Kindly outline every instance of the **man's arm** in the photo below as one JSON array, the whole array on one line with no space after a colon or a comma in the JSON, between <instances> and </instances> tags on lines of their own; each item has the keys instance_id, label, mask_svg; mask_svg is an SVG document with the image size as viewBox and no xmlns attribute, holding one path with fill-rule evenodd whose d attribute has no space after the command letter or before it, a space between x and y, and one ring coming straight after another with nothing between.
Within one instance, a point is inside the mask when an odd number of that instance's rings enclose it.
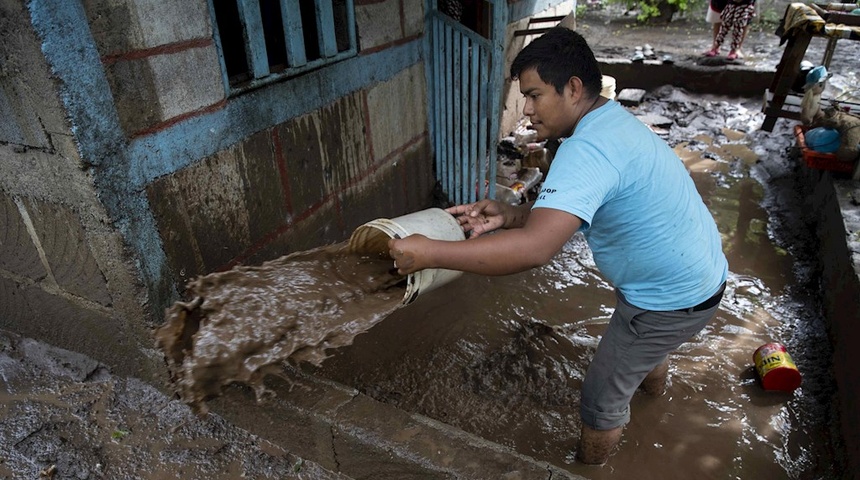
<instances>
[{"instance_id":1,"label":"man's arm","mask_svg":"<svg viewBox=\"0 0 860 480\"><path fill-rule=\"evenodd\" d=\"M569 213L553 209L539 208L531 211L522 227L502 230L492 234L457 242L432 240L420 235L413 235L400 240L396 239L389 240L389 251L401 275L429 268L441 268L487 275L505 275L523 271L546 264L563 246L582 224L579 218Z\"/></svg>"},{"instance_id":2,"label":"man's arm","mask_svg":"<svg viewBox=\"0 0 860 480\"><path fill-rule=\"evenodd\" d=\"M445 210L455 216L465 232L469 234L469 238L474 238L501 228L508 229L523 227L530 213L533 202L515 206L507 204L494 200L485 199L474 203L454 206Z\"/></svg>"}]
</instances>

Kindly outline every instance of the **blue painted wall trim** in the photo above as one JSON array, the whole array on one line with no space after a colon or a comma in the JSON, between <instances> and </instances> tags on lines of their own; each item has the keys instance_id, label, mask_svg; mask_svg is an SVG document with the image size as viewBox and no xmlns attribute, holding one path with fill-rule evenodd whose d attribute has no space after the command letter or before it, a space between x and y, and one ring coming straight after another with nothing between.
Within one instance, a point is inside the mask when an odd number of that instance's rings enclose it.
<instances>
[{"instance_id":1,"label":"blue painted wall trim","mask_svg":"<svg viewBox=\"0 0 860 480\"><path fill-rule=\"evenodd\" d=\"M185 120L163 131L136 139L130 145L130 182L136 188L141 188L160 176L171 173L225 148L254 133L316 110L362 88L391 79L400 72L421 61L423 38L369 56L352 58L286 81L269 85L230 99L224 109L206 115Z\"/></svg>"},{"instance_id":2,"label":"blue painted wall trim","mask_svg":"<svg viewBox=\"0 0 860 480\"><path fill-rule=\"evenodd\" d=\"M42 42L42 51L60 85L60 94L69 117L80 155L94 180L98 195L128 246L148 292L150 312L157 318L161 316L164 308L177 297L155 220L145 194L145 186L154 179L173 172L224 148L251 134L330 104L342 96L390 78L422 60L422 39L364 57L356 57L280 83L270 85L228 100L224 109L180 122L162 131L129 142L122 131L107 79L80 0L30 0L28 7L34 27Z\"/></svg>"},{"instance_id":3,"label":"blue painted wall trim","mask_svg":"<svg viewBox=\"0 0 860 480\"><path fill-rule=\"evenodd\" d=\"M160 314L168 297L177 295L167 280L166 259L144 191L134 190L126 179L130 160L125 139L100 58L90 31L85 10L79 1L54 2L49 0L32 0L28 6L35 31L42 41L41 48L53 73L59 81L61 98L66 109L80 156L94 180L98 195L125 242L133 251L133 260L146 286L152 314Z\"/></svg>"}]
</instances>

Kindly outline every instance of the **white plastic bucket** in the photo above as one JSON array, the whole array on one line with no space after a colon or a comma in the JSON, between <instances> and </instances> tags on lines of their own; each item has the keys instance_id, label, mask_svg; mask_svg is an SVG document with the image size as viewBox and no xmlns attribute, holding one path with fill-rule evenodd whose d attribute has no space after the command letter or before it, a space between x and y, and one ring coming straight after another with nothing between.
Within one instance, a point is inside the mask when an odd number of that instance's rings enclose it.
<instances>
[{"instance_id":1,"label":"white plastic bucket","mask_svg":"<svg viewBox=\"0 0 860 480\"><path fill-rule=\"evenodd\" d=\"M614 77L603 75L602 78L602 87L600 95L606 98L615 99L616 95L616 80Z\"/></svg>"},{"instance_id":2,"label":"white plastic bucket","mask_svg":"<svg viewBox=\"0 0 860 480\"><path fill-rule=\"evenodd\" d=\"M355 229L349 240L349 247L352 252L371 254L388 254L388 241L392 238L404 238L413 234L421 234L431 239L451 241L461 241L466 239L457 219L440 208L432 208L391 219L382 218L370 221ZM459 277L463 272L443 269L426 269L407 276L407 286L401 305L411 304L420 295L428 292Z\"/></svg>"}]
</instances>

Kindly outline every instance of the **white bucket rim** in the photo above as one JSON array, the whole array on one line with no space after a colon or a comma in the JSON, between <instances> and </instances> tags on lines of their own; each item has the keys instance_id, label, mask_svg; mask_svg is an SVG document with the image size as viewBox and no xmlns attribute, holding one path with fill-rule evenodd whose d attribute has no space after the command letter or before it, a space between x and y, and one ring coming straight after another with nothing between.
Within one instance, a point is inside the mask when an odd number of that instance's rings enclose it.
<instances>
[{"instance_id":1,"label":"white bucket rim","mask_svg":"<svg viewBox=\"0 0 860 480\"><path fill-rule=\"evenodd\" d=\"M352 251L367 253L378 253L388 255L387 240L385 242L386 247L377 250L362 248L362 244L367 242L375 232L381 232L389 238L404 238L415 233L419 233L433 239L454 241L466 239L456 219L442 209L432 208L392 219L380 218L367 222L354 230L349 240L349 246ZM441 269L426 269L407 275L406 280L406 290L400 305L404 306L413 302L422 294L430 291L462 275L460 271ZM402 226L398 221L406 223L422 216L433 217L437 220L443 220L448 225L443 225L443 231L411 231Z\"/></svg>"}]
</instances>

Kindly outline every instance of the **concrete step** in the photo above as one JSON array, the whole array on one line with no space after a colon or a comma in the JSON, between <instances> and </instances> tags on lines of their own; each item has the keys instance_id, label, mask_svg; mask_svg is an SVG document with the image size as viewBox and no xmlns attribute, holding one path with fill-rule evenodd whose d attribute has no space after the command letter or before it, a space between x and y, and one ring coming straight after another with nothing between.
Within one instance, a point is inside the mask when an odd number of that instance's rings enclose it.
<instances>
[{"instance_id":1,"label":"concrete step","mask_svg":"<svg viewBox=\"0 0 860 480\"><path fill-rule=\"evenodd\" d=\"M282 377L269 377L265 383L276 395L258 404L250 388L230 387L223 396L210 403L212 411L232 423L328 470L356 479L393 480L420 479L533 479L538 480L583 479L554 466L522 455L508 448L423 416L409 413L378 401L351 388L292 369L286 369Z\"/></svg>"}]
</instances>

